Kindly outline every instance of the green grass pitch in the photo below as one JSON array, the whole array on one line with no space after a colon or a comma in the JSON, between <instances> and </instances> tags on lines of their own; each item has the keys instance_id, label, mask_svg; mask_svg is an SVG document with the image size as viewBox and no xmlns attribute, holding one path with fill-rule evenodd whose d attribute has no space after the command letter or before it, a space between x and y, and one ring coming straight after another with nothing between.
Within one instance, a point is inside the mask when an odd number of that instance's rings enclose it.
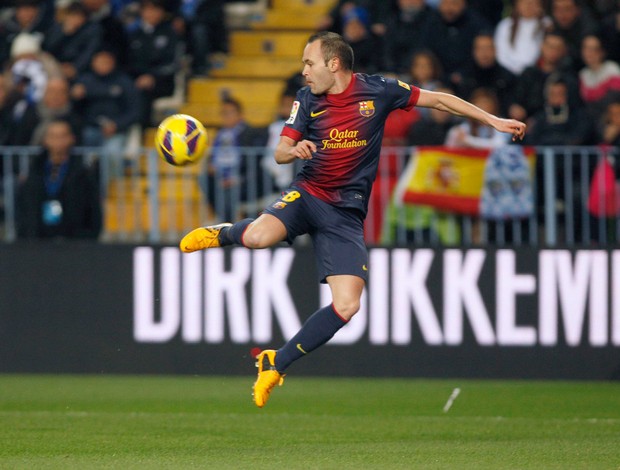
<instances>
[{"instance_id":1,"label":"green grass pitch","mask_svg":"<svg viewBox=\"0 0 620 470\"><path fill-rule=\"evenodd\" d=\"M263 409L254 408L249 392L253 378L120 376L44 376L0 375L0 469L58 468L63 469L201 468L218 469L472 469L591 469L620 469L620 383L438 380L302 378L290 375ZM456 386L462 390L447 413L442 409Z\"/></svg>"}]
</instances>

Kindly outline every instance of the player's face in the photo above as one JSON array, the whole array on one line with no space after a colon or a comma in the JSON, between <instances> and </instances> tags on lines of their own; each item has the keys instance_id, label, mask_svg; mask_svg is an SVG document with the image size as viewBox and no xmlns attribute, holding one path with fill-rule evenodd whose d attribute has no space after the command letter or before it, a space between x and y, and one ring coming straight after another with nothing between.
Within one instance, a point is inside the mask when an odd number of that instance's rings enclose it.
<instances>
[{"instance_id":1,"label":"player's face","mask_svg":"<svg viewBox=\"0 0 620 470\"><path fill-rule=\"evenodd\" d=\"M326 93L335 85L335 77L329 67L329 61L326 65L321 49L321 42L317 40L305 46L302 60L304 64L302 73L312 93L318 95Z\"/></svg>"}]
</instances>

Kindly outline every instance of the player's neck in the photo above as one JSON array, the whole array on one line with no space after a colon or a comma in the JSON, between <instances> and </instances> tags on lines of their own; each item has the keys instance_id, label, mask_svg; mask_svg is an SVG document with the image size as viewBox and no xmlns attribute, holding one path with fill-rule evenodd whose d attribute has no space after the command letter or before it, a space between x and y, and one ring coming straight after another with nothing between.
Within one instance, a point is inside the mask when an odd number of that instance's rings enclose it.
<instances>
[{"instance_id":1,"label":"player's neck","mask_svg":"<svg viewBox=\"0 0 620 470\"><path fill-rule=\"evenodd\" d=\"M353 71L347 71L345 72L340 72L335 75L335 82L333 87L328 90L327 94L340 94L344 92L350 85L353 78Z\"/></svg>"}]
</instances>

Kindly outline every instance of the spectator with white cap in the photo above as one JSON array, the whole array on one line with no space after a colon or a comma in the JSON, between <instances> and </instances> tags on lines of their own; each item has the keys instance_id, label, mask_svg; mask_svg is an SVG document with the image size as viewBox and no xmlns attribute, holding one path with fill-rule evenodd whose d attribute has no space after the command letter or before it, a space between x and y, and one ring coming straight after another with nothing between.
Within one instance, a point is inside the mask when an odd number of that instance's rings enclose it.
<instances>
[{"instance_id":1,"label":"spectator with white cap","mask_svg":"<svg viewBox=\"0 0 620 470\"><path fill-rule=\"evenodd\" d=\"M59 65L49 54L41 51L38 37L28 33L20 33L13 42L11 49L11 63L5 74L5 79L8 84L8 90L3 121L0 125L3 129L4 138L2 144L7 145L28 145L31 140L33 131L38 121L37 114L37 103L43 98L49 78L62 76Z\"/></svg>"}]
</instances>

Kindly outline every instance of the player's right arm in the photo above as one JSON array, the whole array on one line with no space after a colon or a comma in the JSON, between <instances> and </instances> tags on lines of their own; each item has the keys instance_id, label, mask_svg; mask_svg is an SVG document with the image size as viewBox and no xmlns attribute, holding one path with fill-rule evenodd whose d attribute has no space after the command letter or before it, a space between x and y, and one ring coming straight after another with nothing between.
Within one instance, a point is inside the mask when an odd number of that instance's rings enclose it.
<instances>
[{"instance_id":1,"label":"player's right arm","mask_svg":"<svg viewBox=\"0 0 620 470\"><path fill-rule=\"evenodd\" d=\"M316 145L312 142L307 140L296 141L290 137L282 135L278 144L275 150L275 159L278 164L284 164L293 162L296 159L308 160L312 158L312 153L317 151Z\"/></svg>"}]
</instances>

